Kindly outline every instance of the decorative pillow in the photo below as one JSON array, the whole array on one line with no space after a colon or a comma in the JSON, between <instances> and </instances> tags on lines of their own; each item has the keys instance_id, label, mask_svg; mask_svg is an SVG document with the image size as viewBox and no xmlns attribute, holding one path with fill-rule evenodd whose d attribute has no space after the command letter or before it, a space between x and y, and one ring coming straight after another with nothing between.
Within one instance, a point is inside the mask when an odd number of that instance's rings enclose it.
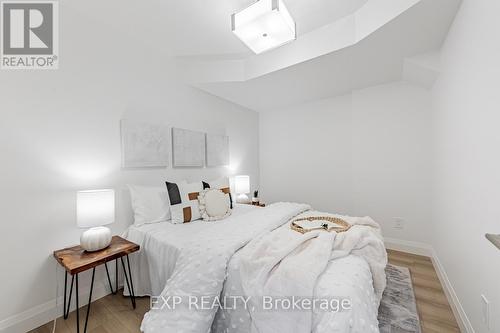
<instances>
[{"instance_id":1,"label":"decorative pillow","mask_svg":"<svg viewBox=\"0 0 500 333\"><path fill-rule=\"evenodd\" d=\"M177 224L190 222L201 218L199 207L198 198L199 192L203 189L202 182L198 182L189 184L185 181L177 183L166 182L166 184L170 201L170 207L172 219L172 223Z\"/></svg>"},{"instance_id":2,"label":"decorative pillow","mask_svg":"<svg viewBox=\"0 0 500 333\"><path fill-rule=\"evenodd\" d=\"M230 203L227 199L227 194L219 189L205 189L200 192L198 197L200 213L204 221L212 221L221 220L231 215L232 211L230 207Z\"/></svg>"},{"instance_id":3,"label":"decorative pillow","mask_svg":"<svg viewBox=\"0 0 500 333\"><path fill-rule=\"evenodd\" d=\"M170 220L171 216L170 211L169 199L167 190L163 187L150 187L144 186L128 185L131 196L131 202L134 213L134 225L139 226L144 224L162 222Z\"/></svg>"},{"instance_id":4,"label":"decorative pillow","mask_svg":"<svg viewBox=\"0 0 500 333\"><path fill-rule=\"evenodd\" d=\"M232 210L233 206L233 202L232 197L230 190L230 185L228 177L222 177L222 178L208 182L203 181L203 189L208 189L206 188L215 189L219 189L225 193L229 202L229 205Z\"/></svg>"}]
</instances>

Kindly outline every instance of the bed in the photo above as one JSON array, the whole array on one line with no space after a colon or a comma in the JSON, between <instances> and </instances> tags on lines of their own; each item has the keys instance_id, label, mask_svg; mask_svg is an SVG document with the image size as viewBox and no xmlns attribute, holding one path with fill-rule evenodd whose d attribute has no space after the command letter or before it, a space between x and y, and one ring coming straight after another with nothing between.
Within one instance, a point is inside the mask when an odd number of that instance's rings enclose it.
<instances>
[{"instance_id":1,"label":"bed","mask_svg":"<svg viewBox=\"0 0 500 333\"><path fill-rule=\"evenodd\" d=\"M131 257L132 273L137 295L168 296L208 295L226 300L247 296L250 304L268 291L271 295L296 293L305 295L309 292L299 291L292 280L311 281L309 295L313 298L350 300L350 309L343 311L327 311L315 309L308 311L255 311L255 307L247 306L194 309L183 303L173 311L169 307L150 311L143 320L141 331L149 332L290 332L378 332L378 307L385 283L384 269L387 259L383 242L375 223L367 227L362 220L350 219L350 223L359 225L359 235L337 239L335 243L338 248L322 252L320 247L333 242L333 238L317 243L318 251L314 256L305 252L311 240L301 241L299 254L296 247L280 256L266 255L259 257L259 247L269 248L275 246L275 252L287 247L287 239L282 245L276 240L294 234L290 232L289 221L296 216L311 216L325 213L315 212L307 205L280 203L263 208L247 205L236 205L231 216L222 221L214 222L196 221L179 225L168 223L147 224L139 227L133 226L128 229L127 238L141 245L141 252ZM270 270L263 273L258 270L275 261ZM257 262L262 257L262 264L252 266L252 262ZM336 237L327 235L324 231L319 237ZM303 260L305 255L312 256L311 260ZM287 268L280 271L276 263ZM329 255L321 260L321 252ZM271 239L265 241L257 241L266 237ZM263 274L266 280L260 284ZM305 282L299 289L309 284Z\"/></svg>"},{"instance_id":2,"label":"bed","mask_svg":"<svg viewBox=\"0 0 500 333\"><path fill-rule=\"evenodd\" d=\"M196 239L197 235L211 228L212 224L199 220L188 223L182 224L172 224L167 222L147 224L136 226L132 225L128 230L125 236L129 240L141 245L141 251L130 258L135 292L136 296L153 296L160 295L164 288L167 281L172 274L178 257L182 249L186 242L192 239ZM226 219L217 223L230 223L242 215L260 208L255 206L243 204L235 204L232 214Z\"/></svg>"}]
</instances>

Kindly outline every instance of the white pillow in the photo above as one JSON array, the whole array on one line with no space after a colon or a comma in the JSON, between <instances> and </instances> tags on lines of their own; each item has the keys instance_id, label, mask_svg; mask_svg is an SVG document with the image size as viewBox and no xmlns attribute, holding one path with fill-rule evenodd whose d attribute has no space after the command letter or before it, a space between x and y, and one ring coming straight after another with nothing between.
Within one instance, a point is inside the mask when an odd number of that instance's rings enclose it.
<instances>
[{"instance_id":1,"label":"white pillow","mask_svg":"<svg viewBox=\"0 0 500 333\"><path fill-rule=\"evenodd\" d=\"M230 201L227 199L227 195L222 190L218 189L206 189L202 191L198 195L200 213L204 221L211 221L220 220L225 218L231 215Z\"/></svg>"},{"instance_id":2,"label":"white pillow","mask_svg":"<svg viewBox=\"0 0 500 333\"><path fill-rule=\"evenodd\" d=\"M132 207L134 212L134 225L139 226L144 224L162 222L170 220L171 216L168 192L165 187L149 187L145 186L127 185L130 191Z\"/></svg>"}]
</instances>

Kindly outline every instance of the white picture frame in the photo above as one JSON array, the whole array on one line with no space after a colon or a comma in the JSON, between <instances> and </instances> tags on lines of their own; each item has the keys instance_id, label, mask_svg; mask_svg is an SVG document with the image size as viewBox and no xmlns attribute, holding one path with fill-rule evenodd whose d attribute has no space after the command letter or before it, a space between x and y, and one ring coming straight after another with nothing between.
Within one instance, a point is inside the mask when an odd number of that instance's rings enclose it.
<instances>
[{"instance_id":1,"label":"white picture frame","mask_svg":"<svg viewBox=\"0 0 500 333\"><path fill-rule=\"evenodd\" d=\"M205 133L201 132L177 128L172 128L173 163L173 167L203 167L205 160Z\"/></svg>"},{"instance_id":2,"label":"white picture frame","mask_svg":"<svg viewBox=\"0 0 500 333\"><path fill-rule=\"evenodd\" d=\"M169 167L171 145L169 131L169 127L165 125L152 124L123 119L120 122L122 154L122 168L152 168Z\"/></svg>"},{"instance_id":3,"label":"white picture frame","mask_svg":"<svg viewBox=\"0 0 500 333\"><path fill-rule=\"evenodd\" d=\"M206 162L208 167L225 166L230 165L229 146L229 137L225 135L212 134L206 133Z\"/></svg>"}]
</instances>

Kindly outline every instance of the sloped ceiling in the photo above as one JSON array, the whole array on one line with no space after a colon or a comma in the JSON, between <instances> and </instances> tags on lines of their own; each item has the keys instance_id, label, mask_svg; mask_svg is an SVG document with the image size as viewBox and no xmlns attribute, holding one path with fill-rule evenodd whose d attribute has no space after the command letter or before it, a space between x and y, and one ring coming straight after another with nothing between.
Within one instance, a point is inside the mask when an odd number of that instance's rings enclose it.
<instances>
[{"instance_id":1,"label":"sloped ceiling","mask_svg":"<svg viewBox=\"0 0 500 333\"><path fill-rule=\"evenodd\" d=\"M188 69L186 77L190 84L212 94L257 111L265 111L314 100L347 93L353 90L402 79L404 60L417 55L439 49L448 31L460 3L458 0L416 0L403 11L373 31L352 42L348 39L345 47L332 48L332 52L325 52L325 48L316 55L309 50L303 61L295 61L296 55L299 51L300 37L293 45L264 54L239 57L213 57L208 60L201 58L194 60L187 58L180 58L180 64ZM328 31L323 27L304 34L306 36ZM337 16L337 21L343 20ZM290 63L289 58L295 58ZM357 12L353 9L349 13ZM321 44L321 39L316 40Z\"/></svg>"}]
</instances>

